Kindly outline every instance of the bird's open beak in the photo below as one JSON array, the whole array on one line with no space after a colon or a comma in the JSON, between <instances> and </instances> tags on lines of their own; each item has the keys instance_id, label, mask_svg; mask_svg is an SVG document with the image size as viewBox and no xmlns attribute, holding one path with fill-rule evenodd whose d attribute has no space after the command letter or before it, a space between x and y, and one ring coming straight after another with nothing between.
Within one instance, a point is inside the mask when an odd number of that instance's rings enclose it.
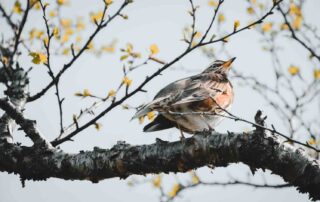
<instances>
[{"instance_id":1,"label":"bird's open beak","mask_svg":"<svg viewBox=\"0 0 320 202\"><path fill-rule=\"evenodd\" d=\"M224 63L222 66L224 68L229 69L231 65L236 58L237 57L234 57Z\"/></svg>"}]
</instances>

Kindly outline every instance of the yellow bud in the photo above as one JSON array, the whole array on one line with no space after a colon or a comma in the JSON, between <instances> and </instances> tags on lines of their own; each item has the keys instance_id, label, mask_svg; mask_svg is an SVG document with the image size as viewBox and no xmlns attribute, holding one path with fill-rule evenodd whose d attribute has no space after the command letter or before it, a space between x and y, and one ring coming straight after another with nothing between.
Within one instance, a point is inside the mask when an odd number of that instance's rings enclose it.
<instances>
[{"instance_id":1,"label":"yellow bud","mask_svg":"<svg viewBox=\"0 0 320 202\"><path fill-rule=\"evenodd\" d=\"M316 79L320 79L320 69L315 69L314 72L314 78Z\"/></svg>"},{"instance_id":2,"label":"yellow bud","mask_svg":"<svg viewBox=\"0 0 320 202\"><path fill-rule=\"evenodd\" d=\"M157 54L159 51L159 49L157 45L156 44L152 44L150 47L151 56L152 55Z\"/></svg>"},{"instance_id":3,"label":"yellow bud","mask_svg":"<svg viewBox=\"0 0 320 202\"><path fill-rule=\"evenodd\" d=\"M111 89L108 93L108 97L115 97L116 93L116 91L112 89L112 91Z\"/></svg>"},{"instance_id":4,"label":"yellow bud","mask_svg":"<svg viewBox=\"0 0 320 202\"><path fill-rule=\"evenodd\" d=\"M240 25L240 21L238 20L237 19L234 23L234 31L238 30L237 29Z\"/></svg>"},{"instance_id":5,"label":"yellow bud","mask_svg":"<svg viewBox=\"0 0 320 202\"><path fill-rule=\"evenodd\" d=\"M127 86L130 86L132 82L131 78L130 80L126 75L123 79L123 83Z\"/></svg>"},{"instance_id":6,"label":"yellow bud","mask_svg":"<svg viewBox=\"0 0 320 202\"><path fill-rule=\"evenodd\" d=\"M153 181L153 186L157 188L159 188L161 185L161 180L162 182L161 177L160 175L156 175L158 176L154 177L152 183Z\"/></svg>"},{"instance_id":7,"label":"yellow bud","mask_svg":"<svg viewBox=\"0 0 320 202\"><path fill-rule=\"evenodd\" d=\"M102 124L100 123L94 123L95 129L98 131L100 131L102 127Z\"/></svg>"},{"instance_id":8,"label":"yellow bud","mask_svg":"<svg viewBox=\"0 0 320 202\"><path fill-rule=\"evenodd\" d=\"M83 92L83 97L87 97L92 95L88 89L84 89Z\"/></svg>"},{"instance_id":9,"label":"yellow bud","mask_svg":"<svg viewBox=\"0 0 320 202\"><path fill-rule=\"evenodd\" d=\"M266 22L268 23L264 23L262 26L262 31L264 32L268 32L272 30L272 28L273 24L270 22Z\"/></svg>"},{"instance_id":10,"label":"yellow bud","mask_svg":"<svg viewBox=\"0 0 320 202\"><path fill-rule=\"evenodd\" d=\"M181 185L177 183L172 187L172 188L170 192L168 194L169 197L172 198L176 196L181 187Z\"/></svg>"},{"instance_id":11,"label":"yellow bud","mask_svg":"<svg viewBox=\"0 0 320 202\"><path fill-rule=\"evenodd\" d=\"M288 68L288 71L292 76L297 75L300 71L301 70L297 67L292 65Z\"/></svg>"}]
</instances>

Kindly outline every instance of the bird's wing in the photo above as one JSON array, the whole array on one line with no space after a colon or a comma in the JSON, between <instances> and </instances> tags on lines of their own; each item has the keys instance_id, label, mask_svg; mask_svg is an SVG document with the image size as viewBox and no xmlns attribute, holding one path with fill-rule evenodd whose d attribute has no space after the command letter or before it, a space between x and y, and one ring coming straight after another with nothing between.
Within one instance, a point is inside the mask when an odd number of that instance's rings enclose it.
<instances>
[{"instance_id":1,"label":"bird's wing","mask_svg":"<svg viewBox=\"0 0 320 202\"><path fill-rule=\"evenodd\" d=\"M204 101L209 99L215 102L215 98L222 94L226 91L226 87L225 82L218 81L206 78L205 78L200 81L196 82L196 84L190 85L186 88L185 88L183 92L180 96L176 97L176 99L172 104L172 106L174 106L196 102Z\"/></svg>"},{"instance_id":2,"label":"bird's wing","mask_svg":"<svg viewBox=\"0 0 320 202\"><path fill-rule=\"evenodd\" d=\"M144 116L149 112L155 110L161 110L162 106L166 105L171 102L175 99L175 97L179 96L192 80L190 78L185 78L174 82L169 84L158 92L155 97L154 100L140 108L133 117L132 119L142 117L140 116Z\"/></svg>"}]
</instances>

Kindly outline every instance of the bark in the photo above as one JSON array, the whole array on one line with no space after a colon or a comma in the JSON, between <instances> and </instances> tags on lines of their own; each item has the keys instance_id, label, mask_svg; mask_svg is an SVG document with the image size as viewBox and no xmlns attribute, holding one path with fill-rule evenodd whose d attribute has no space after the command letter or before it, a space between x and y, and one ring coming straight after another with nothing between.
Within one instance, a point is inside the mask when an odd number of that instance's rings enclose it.
<instances>
[{"instance_id":1,"label":"bark","mask_svg":"<svg viewBox=\"0 0 320 202\"><path fill-rule=\"evenodd\" d=\"M3 141L0 145L0 171L18 174L24 179L37 180L43 180L52 177L68 180L90 180L94 183L104 179L115 177L125 178L133 174L144 175L150 173L186 172L186 171L204 166L217 167L226 167L228 164L241 162L248 165L252 170L259 169L268 169L280 176L287 182L293 185L302 193L309 193L310 198L314 200L320 199L320 175L319 162L308 158L301 149L294 148L289 143L281 143L278 138L266 133L262 130L256 130L249 133L207 134L199 134L183 140L175 142L167 142L157 139L156 143L149 145L133 146L120 141L110 149L104 149L96 148L92 151L82 151L76 154L69 154L57 149L49 149L45 150L34 147L26 147L8 143Z\"/></svg>"}]
</instances>

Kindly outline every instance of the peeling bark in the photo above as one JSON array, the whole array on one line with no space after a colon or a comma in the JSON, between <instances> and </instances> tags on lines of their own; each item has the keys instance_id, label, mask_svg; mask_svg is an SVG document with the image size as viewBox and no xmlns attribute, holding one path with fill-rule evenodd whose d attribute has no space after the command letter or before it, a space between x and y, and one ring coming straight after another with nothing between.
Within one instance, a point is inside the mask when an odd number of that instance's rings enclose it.
<instances>
[{"instance_id":1,"label":"peeling bark","mask_svg":"<svg viewBox=\"0 0 320 202\"><path fill-rule=\"evenodd\" d=\"M314 200L320 199L320 171L319 162L308 158L301 149L297 149L286 143L280 143L279 139L273 136L266 134L261 130L256 130L249 133L238 133L220 134L216 133L209 135L201 134L176 142L166 142L158 139L156 143L149 145L133 146L121 141L110 149L104 149L96 148L92 151L82 151L76 154L69 154L59 150L48 150L38 149L11 144L4 142L0 144L0 171L18 174L24 179L35 180L44 180L48 178L53 177L69 180L90 180L94 183L104 179L115 177L125 178L133 174L143 175L150 173L186 172L186 171L204 166L217 167L226 167L228 164L242 162L246 164L253 170L258 168L271 170L275 174L279 175L287 182L293 185L302 193L309 193L310 198Z\"/></svg>"}]
</instances>

